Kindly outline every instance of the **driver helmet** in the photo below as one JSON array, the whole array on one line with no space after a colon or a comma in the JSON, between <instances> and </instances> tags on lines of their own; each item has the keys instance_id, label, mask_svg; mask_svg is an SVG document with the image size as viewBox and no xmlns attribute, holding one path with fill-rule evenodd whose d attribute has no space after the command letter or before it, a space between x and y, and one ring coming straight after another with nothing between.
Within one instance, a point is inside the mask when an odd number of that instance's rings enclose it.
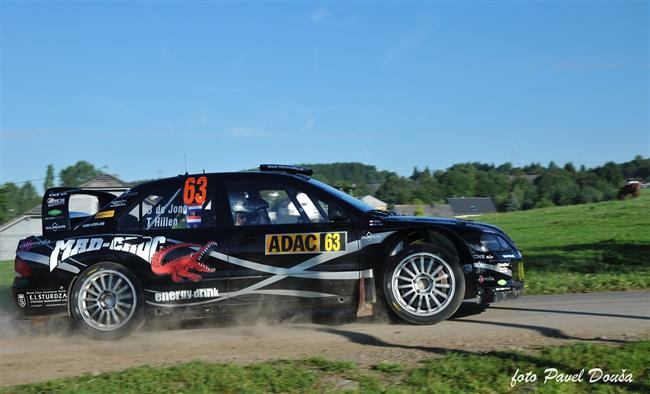
<instances>
[{"instance_id":1,"label":"driver helmet","mask_svg":"<svg viewBox=\"0 0 650 394\"><path fill-rule=\"evenodd\" d=\"M229 197L232 211L236 219L238 214L246 220L246 223L256 223L260 221L260 213L265 213L269 206L268 202L258 196L252 196L245 192L236 192L230 193Z\"/></svg>"}]
</instances>

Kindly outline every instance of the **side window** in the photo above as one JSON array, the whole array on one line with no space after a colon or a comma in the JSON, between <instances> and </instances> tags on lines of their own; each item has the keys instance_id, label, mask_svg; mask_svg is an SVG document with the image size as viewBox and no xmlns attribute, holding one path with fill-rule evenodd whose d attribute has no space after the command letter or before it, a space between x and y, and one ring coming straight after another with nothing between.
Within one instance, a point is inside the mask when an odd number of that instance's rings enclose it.
<instances>
[{"instance_id":1,"label":"side window","mask_svg":"<svg viewBox=\"0 0 650 394\"><path fill-rule=\"evenodd\" d=\"M213 194L207 183L207 176L187 177L183 184L174 183L159 187L141 196L138 203L127 213L120 218L118 229L123 231L128 230L188 229L215 226L216 218L212 198Z\"/></svg>"},{"instance_id":2,"label":"side window","mask_svg":"<svg viewBox=\"0 0 650 394\"><path fill-rule=\"evenodd\" d=\"M276 183L232 182L227 185L229 201L233 222L237 226L279 224L314 223L325 223L330 221L329 213L335 205L318 199L311 195L288 186Z\"/></svg>"}]
</instances>

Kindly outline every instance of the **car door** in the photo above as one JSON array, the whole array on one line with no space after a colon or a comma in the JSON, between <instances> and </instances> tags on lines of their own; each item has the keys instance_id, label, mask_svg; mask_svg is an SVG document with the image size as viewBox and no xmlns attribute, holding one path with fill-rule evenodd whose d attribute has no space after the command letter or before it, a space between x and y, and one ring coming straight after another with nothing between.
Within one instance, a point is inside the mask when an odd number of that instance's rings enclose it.
<instances>
[{"instance_id":1,"label":"car door","mask_svg":"<svg viewBox=\"0 0 650 394\"><path fill-rule=\"evenodd\" d=\"M228 297L228 274L225 256L222 261L219 257L227 254L227 243L225 237L225 227L221 202L215 199L216 191L220 189L218 177L213 175L188 175L160 183L142 192L137 204L131 208L130 213L120 220L116 237L124 245L140 242L140 240L155 240L156 246L150 253L148 273L141 275L145 294L145 302L151 306L163 307L190 306L216 304ZM139 236L130 236L135 233Z\"/></svg>"},{"instance_id":2,"label":"car door","mask_svg":"<svg viewBox=\"0 0 650 394\"><path fill-rule=\"evenodd\" d=\"M246 304L266 300L284 303L293 302L325 304L350 301L359 278L358 236L351 222L333 198L318 193L317 189L291 176L264 174L244 174L226 180L226 188L230 223L227 232L229 256L230 304ZM328 212L337 214L331 218Z\"/></svg>"}]
</instances>

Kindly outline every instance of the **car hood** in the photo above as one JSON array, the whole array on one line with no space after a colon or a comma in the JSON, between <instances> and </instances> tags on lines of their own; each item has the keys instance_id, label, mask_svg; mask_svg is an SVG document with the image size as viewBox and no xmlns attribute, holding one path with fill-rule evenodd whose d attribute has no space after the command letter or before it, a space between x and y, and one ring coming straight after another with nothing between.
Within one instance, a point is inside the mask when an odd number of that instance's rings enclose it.
<instances>
[{"instance_id":1,"label":"car hood","mask_svg":"<svg viewBox=\"0 0 650 394\"><path fill-rule=\"evenodd\" d=\"M394 216L381 217L381 219L387 222L412 223L415 224L431 224L448 225L461 226L469 228L473 228L481 231L492 232L503 234L504 232L496 226L488 224L477 222L461 219L417 216L406 216L396 215Z\"/></svg>"}]
</instances>

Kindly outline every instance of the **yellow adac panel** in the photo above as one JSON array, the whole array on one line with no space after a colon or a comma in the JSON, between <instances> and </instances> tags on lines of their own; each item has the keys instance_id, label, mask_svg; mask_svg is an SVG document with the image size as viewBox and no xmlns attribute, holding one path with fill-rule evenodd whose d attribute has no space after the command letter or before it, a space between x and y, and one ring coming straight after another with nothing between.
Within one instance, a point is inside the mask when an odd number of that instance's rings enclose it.
<instances>
[{"instance_id":1,"label":"yellow adac panel","mask_svg":"<svg viewBox=\"0 0 650 394\"><path fill-rule=\"evenodd\" d=\"M319 233L302 233L280 234L267 234L265 237L265 255L288 254L304 254L315 253L336 252L345 251L347 242L347 232L323 232Z\"/></svg>"},{"instance_id":2,"label":"yellow adac panel","mask_svg":"<svg viewBox=\"0 0 650 394\"><path fill-rule=\"evenodd\" d=\"M96 214L95 217L97 219L112 218L114 215L115 211L113 210L109 210L107 211L103 211Z\"/></svg>"}]
</instances>

